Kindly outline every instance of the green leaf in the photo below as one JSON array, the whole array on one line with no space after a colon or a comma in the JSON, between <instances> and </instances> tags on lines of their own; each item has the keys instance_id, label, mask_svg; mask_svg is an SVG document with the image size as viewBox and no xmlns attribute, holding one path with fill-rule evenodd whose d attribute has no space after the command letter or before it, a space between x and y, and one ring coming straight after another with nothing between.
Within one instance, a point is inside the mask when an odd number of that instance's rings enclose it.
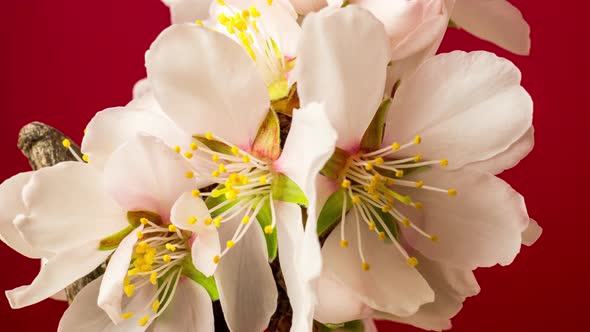
<instances>
[{"instance_id":1,"label":"green leaf","mask_svg":"<svg viewBox=\"0 0 590 332\"><path fill-rule=\"evenodd\" d=\"M280 143L280 125L278 117L275 111L269 110L266 117L262 123L252 146L252 152L257 156L265 158L269 160L275 160L279 157L281 152Z\"/></svg>"},{"instance_id":2,"label":"green leaf","mask_svg":"<svg viewBox=\"0 0 590 332\"><path fill-rule=\"evenodd\" d=\"M102 239L99 244L99 250L103 251L107 251L112 250L117 248L123 239L133 231L137 227L130 225L118 232L107 237Z\"/></svg>"},{"instance_id":3,"label":"green leaf","mask_svg":"<svg viewBox=\"0 0 590 332\"><path fill-rule=\"evenodd\" d=\"M256 217L264 233L265 238L268 252L269 261L273 262L272 261L276 258L278 250L278 238L277 234L276 227L272 229L272 233L268 234L264 231L266 226L270 226L272 223L272 214L269 200L265 200L264 205L258 213Z\"/></svg>"},{"instance_id":4,"label":"green leaf","mask_svg":"<svg viewBox=\"0 0 590 332\"><path fill-rule=\"evenodd\" d=\"M384 134L384 130L387 113L392 101L389 97L382 102L374 116L368 128L367 128L361 141L361 150L366 151L373 151L378 150L381 146Z\"/></svg>"},{"instance_id":5,"label":"green leaf","mask_svg":"<svg viewBox=\"0 0 590 332\"><path fill-rule=\"evenodd\" d=\"M233 155L233 152L231 151L231 147L221 142L214 140L210 140L204 137L200 136L193 136L193 138L197 140L203 144L208 148L213 151L218 152L222 154Z\"/></svg>"},{"instance_id":6,"label":"green leaf","mask_svg":"<svg viewBox=\"0 0 590 332\"><path fill-rule=\"evenodd\" d=\"M142 218L146 218L147 219L151 222L158 225L162 224L162 220L159 214L149 211L130 211L128 212L127 213L127 219L130 224L135 227L139 227Z\"/></svg>"},{"instance_id":7,"label":"green leaf","mask_svg":"<svg viewBox=\"0 0 590 332\"><path fill-rule=\"evenodd\" d=\"M346 168L350 155L348 152L337 147L336 148L333 154L323 167L320 173L325 176L332 179L338 179L342 171Z\"/></svg>"},{"instance_id":8,"label":"green leaf","mask_svg":"<svg viewBox=\"0 0 590 332\"><path fill-rule=\"evenodd\" d=\"M193 266L191 256L190 256L186 257L183 263L183 268L182 272L183 274L199 284L206 290L213 301L219 299L219 295L215 280L213 276L207 277Z\"/></svg>"},{"instance_id":9,"label":"green leaf","mask_svg":"<svg viewBox=\"0 0 590 332\"><path fill-rule=\"evenodd\" d=\"M272 191L273 199L297 204L301 205L306 206L308 205L308 201L305 195L299 186L287 176L283 174L275 174L272 185Z\"/></svg>"},{"instance_id":10,"label":"green leaf","mask_svg":"<svg viewBox=\"0 0 590 332\"><path fill-rule=\"evenodd\" d=\"M335 227L336 223L341 221L342 214L342 208L345 196L347 201L346 206L346 213L350 210L352 203L350 199L349 195L343 195L343 190L338 190L329 197L324 206L323 206L318 219L318 226L317 228L318 236L322 236L328 231Z\"/></svg>"}]
</instances>

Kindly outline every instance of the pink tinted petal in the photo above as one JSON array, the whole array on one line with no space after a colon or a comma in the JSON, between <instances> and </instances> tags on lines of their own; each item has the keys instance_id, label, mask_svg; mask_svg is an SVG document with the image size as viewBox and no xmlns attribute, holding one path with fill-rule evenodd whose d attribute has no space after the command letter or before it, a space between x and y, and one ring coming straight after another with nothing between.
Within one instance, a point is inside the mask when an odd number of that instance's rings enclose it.
<instances>
[{"instance_id":1,"label":"pink tinted petal","mask_svg":"<svg viewBox=\"0 0 590 332\"><path fill-rule=\"evenodd\" d=\"M362 319L371 315L373 311L354 293L352 289L346 286L337 280L330 271L324 270L319 278L317 288L317 296L318 302L316 306L314 318L322 323L328 323L337 324L355 320Z\"/></svg>"},{"instance_id":2,"label":"pink tinted petal","mask_svg":"<svg viewBox=\"0 0 590 332\"><path fill-rule=\"evenodd\" d=\"M311 12L319 10L324 7L329 3L335 0L290 0L295 9L297 13L301 15L305 15ZM343 0L336 0L341 2Z\"/></svg>"},{"instance_id":3,"label":"pink tinted petal","mask_svg":"<svg viewBox=\"0 0 590 332\"><path fill-rule=\"evenodd\" d=\"M532 246L540 237L543 231L543 230L534 219L530 219L528 226L522 233L522 244L526 245L527 246Z\"/></svg>"}]
</instances>

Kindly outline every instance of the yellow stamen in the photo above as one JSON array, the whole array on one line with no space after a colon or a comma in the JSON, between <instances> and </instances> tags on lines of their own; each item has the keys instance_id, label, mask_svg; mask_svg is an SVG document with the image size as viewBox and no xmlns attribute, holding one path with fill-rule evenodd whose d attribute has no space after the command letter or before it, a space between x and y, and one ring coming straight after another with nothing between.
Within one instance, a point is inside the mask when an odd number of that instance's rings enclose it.
<instances>
[{"instance_id":1,"label":"yellow stamen","mask_svg":"<svg viewBox=\"0 0 590 332\"><path fill-rule=\"evenodd\" d=\"M160 304L159 300L155 300L152 305L152 311L157 313L158 310L160 306Z\"/></svg>"},{"instance_id":2,"label":"yellow stamen","mask_svg":"<svg viewBox=\"0 0 590 332\"><path fill-rule=\"evenodd\" d=\"M144 225L148 223L150 221L146 218L140 218L140 223Z\"/></svg>"},{"instance_id":3,"label":"yellow stamen","mask_svg":"<svg viewBox=\"0 0 590 332\"><path fill-rule=\"evenodd\" d=\"M141 327L145 326L149 320L149 316L145 315L147 316L143 316L138 322ZM217 0L219 1L221 0Z\"/></svg>"},{"instance_id":4,"label":"yellow stamen","mask_svg":"<svg viewBox=\"0 0 590 332\"><path fill-rule=\"evenodd\" d=\"M361 200L359 196L357 195L353 195L351 199L354 204L357 204L361 202Z\"/></svg>"},{"instance_id":5,"label":"yellow stamen","mask_svg":"<svg viewBox=\"0 0 590 332\"><path fill-rule=\"evenodd\" d=\"M249 223L250 217L248 216L244 216L242 219L242 224L247 225Z\"/></svg>"},{"instance_id":6,"label":"yellow stamen","mask_svg":"<svg viewBox=\"0 0 590 332\"><path fill-rule=\"evenodd\" d=\"M417 258L415 257L409 257L407 260L407 264L412 267L414 267L418 265L418 263L419 263Z\"/></svg>"},{"instance_id":7,"label":"yellow stamen","mask_svg":"<svg viewBox=\"0 0 590 332\"><path fill-rule=\"evenodd\" d=\"M439 162L442 167L444 167L448 166L449 163L447 159L441 159L443 160L439 160L441 161Z\"/></svg>"},{"instance_id":8,"label":"yellow stamen","mask_svg":"<svg viewBox=\"0 0 590 332\"><path fill-rule=\"evenodd\" d=\"M226 242L226 246L229 250L230 249L235 246L235 244L233 240L229 240Z\"/></svg>"},{"instance_id":9,"label":"yellow stamen","mask_svg":"<svg viewBox=\"0 0 590 332\"><path fill-rule=\"evenodd\" d=\"M349 246L349 242L346 240L341 240L340 242L340 246L343 248L347 248Z\"/></svg>"},{"instance_id":10,"label":"yellow stamen","mask_svg":"<svg viewBox=\"0 0 590 332\"><path fill-rule=\"evenodd\" d=\"M163 259L164 262L169 263L171 260L171 256L167 254L165 255L164 255L162 259Z\"/></svg>"},{"instance_id":11,"label":"yellow stamen","mask_svg":"<svg viewBox=\"0 0 590 332\"><path fill-rule=\"evenodd\" d=\"M211 175L214 177L216 177L216 178L220 176L220 174L221 174L219 170L214 170Z\"/></svg>"},{"instance_id":12,"label":"yellow stamen","mask_svg":"<svg viewBox=\"0 0 590 332\"><path fill-rule=\"evenodd\" d=\"M422 181L417 181L415 184L416 188L422 188L424 184L424 182Z\"/></svg>"},{"instance_id":13,"label":"yellow stamen","mask_svg":"<svg viewBox=\"0 0 590 332\"><path fill-rule=\"evenodd\" d=\"M130 285L124 286L124 290L125 294L129 297L132 297L134 293L135 289L135 286L132 284L128 284Z\"/></svg>"},{"instance_id":14,"label":"yellow stamen","mask_svg":"<svg viewBox=\"0 0 590 332\"><path fill-rule=\"evenodd\" d=\"M410 225L410 220L406 218L405 218L401 220L402 225L405 227L409 227Z\"/></svg>"},{"instance_id":15,"label":"yellow stamen","mask_svg":"<svg viewBox=\"0 0 590 332\"><path fill-rule=\"evenodd\" d=\"M379 239L381 240L385 240L386 236L385 237L385 232L379 232Z\"/></svg>"},{"instance_id":16,"label":"yellow stamen","mask_svg":"<svg viewBox=\"0 0 590 332\"><path fill-rule=\"evenodd\" d=\"M213 222L215 226L215 227L219 228L221 224L222 218L220 217L216 217L213 221Z\"/></svg>"},{"instance_id":17,"label":"yellow stamen","mask_svg":"<svg viewBox=\"0 0 590 332\"><path fill-rule=\"evenodd\" d=\"M180 153L181 151L181 150L180 146L176 146L173 148L176 153Z\"/></svg>"},{"instance_id":18,"label":"yellow stamen","mask_svg":"<svg viewBox=\"0 0 590 332\"><path fill-rule=\"evenodd\" d=\"M362 262L362 267L363 271L369 271L370 269L370 264L369 264L366 262Z\"/></svg>"},{"instance_id":19,"label":"yellow stamen","mask_svg":"<svg viewBox=\"0 0 590 332\"><path fill-rule=\"evenodd\" d=\"M244 155L242 158L243 162L245 163L249 163L250 161L250 159L248 155Z\"/></svg>"},{"instance_id":20,"label":"yellow stamen","mask_svg":"<svg viewBox=\"0 0 590 332\"><path fill-rule=\"evenodd\" d=\"M133 317L134 313L132 312L125 312L127 313L123 313L121 316L121 318L125 319L129 319L129 318Z\"/></svg>"},{"instance_id":21,"label":"yellow stamen","mask_svg":"<svg viewBox=\"0 0 590 332\"><path fill-rule=\"evenodd\" d=\"M233 146L231 149L232 154L236 156L239 154L239 148L237 146Z\"/></svg>"},{"instance_id":22,"label":"yellow stamen","mask_svg":"<svg viewBox=\"0 0 590 332\"><path fill-rule=\"evenodd\" d=\"M213 257L213 262L216 264L218 264L220 260L220 256L217 255Z\"/></svg>"},{"instance_id":23,"label":"yellow stamen","mask_svg":"<svg viewBox=\"0 0 590 332\"><path fill-rule=\"evenodd\" d=\"M192 179L194 177L194 173L192 171L188 171L185 173L185 177L188 179Z\"/></svg>"},{"instance_id":24,"label":"yellow stamen","mask_svg":"<svg viewBox=\"0 0 590 332\"><path fill-rule=\"evenodd\" d=\"M391 148L391 149L395 151L399 150L401 146L400 145L399 143L396 142L392 143Z\"/></svg>"},{"instance_id":25,"label":"yellow stamen","mask_svg":"<svg viewBox=\"0 0 590 332\"><path fill-rule=\"evenodd\" d=\"M267 177L265 175L261 175L259 180L260 184L266 184L267 182Z\"/></svg>"},{"instance_id":26,"label":"yellow stamen","mask_svg":"<svg viewBox=\"0 0 590 332\"><path fill-rule=\"evenodd\" d=\"M169 232L176 232L177 229L175 225L174 224L170 224L168 227Z\"/></svg>"},{"instance_id":27,"label":"yellow stamen","mask_svg":"<svg viewBox=\"0 0 590 332\"><path fill-rule=\"evenodd\" d=\"M207 218L204 223L208 226L212 224L213 221L212 218Z\"/></svg>"},{"instance_id":28,"label":"yellow stamen","mask_svg":"<svg viewBox=\"0 0 590 332\"><path fill-rule=\"evenodd\" d=\"M207 132L205 135L205 138L208 140L213 140L213 136L211 132Z\"/></svg>"},{"instance_id":29,"label":"yellow stamen","mask_svg":"<svg viewBox=\"0 0 590 332\"><path fill-rule=\"evenodd\" d=\"M415 136L414 140L414 144L419 144L423 141L422 140L421 136L417 135L418 136Z\"/></svg>"},{"instance_id":30,"label":"yellow stamen","mask_svg":"<svg viewBox=\"0 0 590 332\"><path fill-rule=\"evenodd\" d=\"M273 227L270 225L268 225L264 227L264 232L267 234L272 234L273 232Z\"/></svg>"},{"instance_id":31,"label":"yellow stamen","mask_svg":"<svg viewBox=\"0 0 590 332\"><path fill-rule=\"evenodd\" d=\"M71 146L71 141L69 139L65 139L62 141L62 145L66 148L70 148Z\"/></svg>"},{"instance_id":32,"label":"yellow stamen","mask_svg":"<svg viewBox=\"0 0 590 332\"><path fill-rule=\"evenodd\" d=\"M366 165L365 164L365 169L369 171L373 169L373 163L372 161L368 161Z\"/></svg>"},{"instance_id":33,"label":"yellow stamen","mask_svg":"<svg viewBox=\"0 0 590 332\"><path fill-rule=\"evenodd\" d=\"M436 235L430 235L430 240L433 242L437 242L439 241L439 237Z\"/></svg>"},{"instance_id":34,"label":"yellow stamen","mask_svg":"<svg viewBox=\"0 0 590 332\"><path fill-rule=\"evenodd\" d=\"M170 251L175 252L177 248L175 248L177 247L169 243L166 243L165 246L166 249Z\"/></svg>"},{"instance_id":35,"label":"yellow stamen","mask_svg":"<svg viewBox=\"0 0 590 332\"><path fill-rule=\"evenodd\" d=\"M193 216L191 216L188 221L190 225L194 225L197 221L197 218Z\"/></svg>"},{"instance_id":36,"label":"yellow stamen","mask_svg":"<svg viewBox=\"0 0 590 332\"><path fill-rule=\"evenodd\" d=\"M213 154L212 157L213 162L216 162L216 164L219 160L219 156L217 154Z\"/></svg>"},{"instance_id":37,"label":"yellow stamen","mask_svg":"<svg viewBox=\"0 0 590 332\"><path fill-rule=\"evenodd\" d=\"M143 233L141 231L137 231L136 234L136 235L138 239L142 239L143 237Z\"/></svg>"},{"instance_id":38,"label":"yellow stamen","mask_svg":"<svg viewBox=\"0 0 590 332\"><path fill-rule=\"evenodd\" d=\"M342 188L349 188L351 186L351 182L350 181L345 179L346 180L343 180L341 184Z\"/></svg>"},{"instance_id":39,"label":"yellow stamen","mask_svg":"<svg viewBox=\"0 0 590 332\"><path fill-rule=\"evenodd\" d=\"M89 162L89 156L85 154L82 156L83 161L87 163Z\"/></svg>"},{"instance_id":40,"label":"yellow stamen","mask_svg":"<svg viewBox=\"0 0 590 332\"><path fill-rule=\"evenodd\" d=\"M404 173L404 171L402 170L398 170L395 172L395 176L398 177L403 177Z\"/></svg>"},{"instance_id":41,"label":"yellow stamen","mask_svg":"<svg viewBox=\"0 0 590 332\"><path fill-rule=\"evenodd\" d=\"M194 150L198 150L198 146L197 143L193 142L190 144L190 149L194 151Z\"/></svg>"},{"instance_id":42,"label":"yellow stamen","mask_svg":"<svg viewBox=\"0 0 590 332\"><path fill-rule=\"evenodd\" d=\"M457 190L455 189L449 189L448 191L448 195L451 196L456 196L457 194Z\"/></svg>"},{"instance_id":43,"label":"yellow stamen","mask_svg":"<svg viewBox=\"0 0 590 332\"><path fill-rule=\"evenodd\" d=\"M421 154L417 154L419 155L414 156L413 160L415 161L413 162L420 162L422 159L423 158Z\"/></svg>"},{"instance_id":44,"label":"yellow stamen","mask_svg":"<svg viewBox=\"0 0 590 332\"><path fill-rule=\"evenodd\" d=\"M157 272L152 272L150 275L150 281L152 285L156 285L157 283Z\"/></svg>"},{"instance_id":45,"label":"yellow stamen","mask_svg":"<svg viewBox=\"0 0 590 332\"><path fill-rule=\"evenodd\" d=\"M376 226L376 223L374 221L370 221L369 226L368 224L369 230L373 231L371 230L375 230Z\"/></svg>"},{"instance_id":46,"label":"yellow stamen","mask_svg":"<svg viewBox=\"0 0 590 332\"><path fill-rule=\"evenodd\" d=\"M201 195L201 194L200 190L196 189L194 190L193 190L191 194L192 194L193 197L200 197Z\"/></svg>"},{"instance_id":47,"label":"yellow stamen","mask_svg":"<svg viewBox=\"0 0 590 332\"><path fill-rule=\"evenodd\" d=\"M379 166L384 164L384 159L381 157L379 157L374 160L375 164Z\"/></svg>"},{"instance_id":48,"label":"yellow stamen","mask_svg":"<svg viewBox=\"0 0 590 332\"><path fill-rule=\"evenodd\" d=\"M185 152L184 155L187 159L189 159L193 158L194 154L191 152Z\"/></svg>"}]
</instances>

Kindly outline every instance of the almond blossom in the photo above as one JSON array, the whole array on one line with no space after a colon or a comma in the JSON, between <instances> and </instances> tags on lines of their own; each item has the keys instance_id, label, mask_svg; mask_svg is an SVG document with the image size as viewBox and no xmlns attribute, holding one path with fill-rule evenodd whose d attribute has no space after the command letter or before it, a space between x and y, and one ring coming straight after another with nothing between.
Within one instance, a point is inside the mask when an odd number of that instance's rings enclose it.
<instances>
[{"instance_id":1,"label":"almond blossom","mask_svg":"<svg viewBox=\"0 0 590 332\"><path fill-rule=\"evenodd\" d=\"M522 234L530 224L523 198L507 184L492 174L513 166L529 152L532 146L532 102L529 95L520 85L520 72L512 63L486 52L456 52L435 56L424 63L397 87L393 100L383 99L389 51L388 37L381 23L365 10L351 6L338 10L324 10L305 19L295 72L301 104L323 101L328 118L338 134L335 153L322 171L323 176L318 183L318 204L324 207L319 216L318 232L323 235L333 228L322 249L324 261L322 280L329 278L343 285L367 306L355 307L354 301L342 301L328 288L320 287L319 320L328 323L338 323L370 316L366 308L397 317L411 317L424 307L424 316L408 322L419 326L424 320L441 317L444 321L454 315L453 306L479 290L471 272L474 268L510 264L520 250ZM347 54L331 58L330 54ZM338 43L346 38L347 44Z\"/></svg>"},{"instance_id":2,"label":"almond blossom","mask_svg":"<svg viewBox=\"0 0 590 332\"><path fill-rule=\"evenodd\" d=\"M18 198L22 190L22 202L13 223L25 243L48 259L31 285L5 292L12 308L19 308L36 303L56 293L74 281L86 275L109 258L106 274L100 283L94 282L93 287L100 287L100 293L92 299L94 306L79 308L74 305L71 310L76 311L107 312L100 315L65 317L61 331L78 331L80 326L88 326L88 330L145 330L153 323L179 327L185 324L197 324L207 330L214 329L210 296L198 283L205 285L213 283L195 268L209 275L213 274L210 257L220 252L216 228L189 225L178 217L192 210L181 202L183 193L192 191L195 184L183 175L189 164L171 149L152 137L141 135L116 150L106 164L103 172L82 162L65 162L15 179L30 177L29 181L12 186L12 195ZM184 296L175 296L177 288L189 291L194 295L189 305L199 307L200 317L170 314L161 317L169 307L175 307L188 301ZM2 191L3 199L7 193L5 183ZM199 322L185 322L193 317ZM197 206L201 200L193 199Z\"/></svg>"}]
</instances>

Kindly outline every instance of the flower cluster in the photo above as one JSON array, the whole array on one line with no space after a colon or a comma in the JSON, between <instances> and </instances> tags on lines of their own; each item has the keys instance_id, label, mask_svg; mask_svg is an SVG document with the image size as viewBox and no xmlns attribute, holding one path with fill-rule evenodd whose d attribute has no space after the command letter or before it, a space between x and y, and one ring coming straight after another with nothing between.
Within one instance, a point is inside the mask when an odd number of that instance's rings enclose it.
<instances>
[{"instance_id":1,"label":"flower cluster","mask_svg":"<svg viewBox=\"0 0 590 332\"><path fill-rule=\"evenodd\" d=\"M532 245L542 231L528 215L523 197L494 175L515 166L533 147L532 100L520 83L520 71L510 62L487 52L455 52L435 55L447 27L459 27L521 55L529 52L529 28L518 10L505 1L401 0L167 0L174 23L157 37L146 54L147 78L136 85L131 103L97 113L86 129L79 157L66 139L62 144L79 160L17 175L0 185L1 220L0 239L25 256L45 260L33 283L6 292L12 308L28 306L50 297L105 263L106 273L83 288L61 319L59 331L214 331L213 301L219 301L230 331L264 331L277 308L278 293L271 264L279 263L292 310L291 331L308 332L314 330L375 331L372 319L387 319L431 330L446 330L465 299L480 291L472 271L476 268L511 264L523 244Z\"/></svg>"}]
</instances>

